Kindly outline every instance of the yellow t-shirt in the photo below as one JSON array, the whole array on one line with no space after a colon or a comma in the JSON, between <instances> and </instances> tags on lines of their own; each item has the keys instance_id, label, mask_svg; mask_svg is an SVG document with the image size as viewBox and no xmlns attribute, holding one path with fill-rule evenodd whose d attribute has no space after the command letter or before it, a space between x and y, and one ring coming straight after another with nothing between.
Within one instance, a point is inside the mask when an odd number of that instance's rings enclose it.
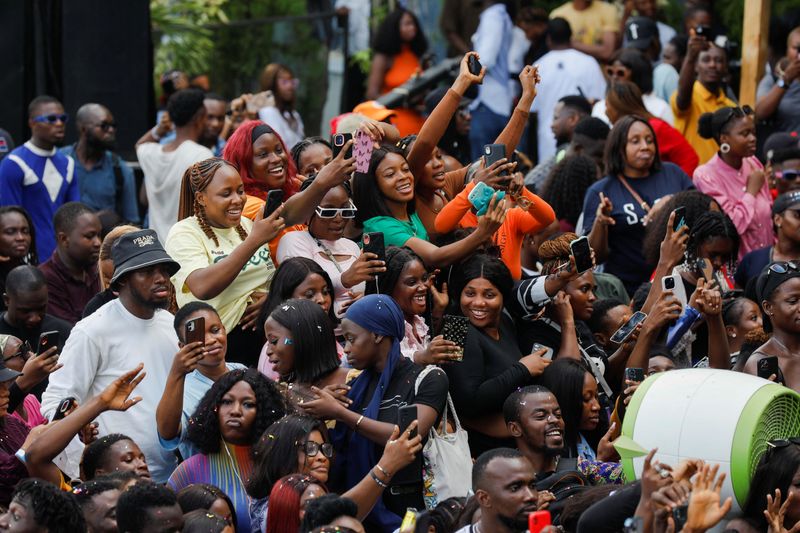
<instances>
[{"instance_id":1,"label":"yellow t-shirt","mask_svg":"<svg viewBox=\"0 0 800 533\"><path fill-rule=\"evenodd\" d=\"M167 238L165 247L168 254L181 265L180 270L171 278L176 291L176 299L179 306L198 299L191 292L185 282L189 275L196 270L205 268L227 257L242 241L235 228L220 229L211 227L219 242L218 246L204 234L196 218L192 216L176 223L171 229ZM228 333L238 324L250 300L250 295L255 291L266 291L275 269L267 245L262 245L253 255L230 285L217 296L206 301L217 310ZM251 231L253 222L242 216L241 224L247 233Z\"/></svg>"},{"instance_id":2,"label":"yellow t-shirt","mask_svg":"<svg viewBox=\"0 0 800 533\"><path fill-rule=\"evenodd\" d=\"M715 111L723 107L735 107L736 103L729 99L721 89L716 95L706 89L699 81L694 81L690 106L686 110L680 111L677 106L677 91L670 96L670 103L675 119L674 127L681 133L697 153L700 165L705 164L717 153L718 145L713 139L705 139L701 137L698 131L699 118L703 113Z\"/></svg>"},{"instance_id":3,"label":"yellow t-shirt","mask_svg":"<svg viewBox=\"0 0 800 533\"><path fill-rule=\"evenodd\" d=\"M570 1L553 10L550 14L550 18L562 17L568 21L572 30L573 38L587 45L601 44L603 34L610 31L620 33L621 17L619 12L615 6L600 0L593 0L588 8L580 11L576 10Z\"/></svg>"}]
</instances>

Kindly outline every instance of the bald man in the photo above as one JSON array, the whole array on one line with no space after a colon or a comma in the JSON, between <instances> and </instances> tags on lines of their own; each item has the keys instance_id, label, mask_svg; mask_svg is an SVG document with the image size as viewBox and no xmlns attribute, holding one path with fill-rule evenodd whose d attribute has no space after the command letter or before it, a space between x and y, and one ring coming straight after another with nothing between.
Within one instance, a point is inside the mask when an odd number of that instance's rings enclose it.
<instances>
[{"instance_id":1,"label":"bald man","mask_svg":"<svg viewBox=\"0 0 800 533\"><path fill-rule=\"evenodd\" d=\"M116 213L122 221L139 223L140 219L138 208L135 179L131 168L116 154L112 151L115 145L117 128L112 113L105 107L96 103L87 103L79 108L75 121L79 136L79 142L61 149L62 153L75 159L75 171L79 182L80 192L80 201L96 211L108 210Z\"/></svg>"}]
</instances>

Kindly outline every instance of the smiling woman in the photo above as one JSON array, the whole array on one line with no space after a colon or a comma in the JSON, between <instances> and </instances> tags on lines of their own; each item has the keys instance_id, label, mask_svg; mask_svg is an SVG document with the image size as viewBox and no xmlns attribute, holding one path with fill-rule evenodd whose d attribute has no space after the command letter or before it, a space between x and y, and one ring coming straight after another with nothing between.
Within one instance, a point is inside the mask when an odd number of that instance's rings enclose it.
<instances>
[{"instance_id":1,"label":"smiling woman","mask_svg":"<svg viewBox=\"0 0 800 533\"><path fill-rule=\"evenodd\" d=\"M172 279L176 292L176 299L180 306L194 300L205 300L217 309L228 334L231 360L255 365L263 338L260 328L253 326L274 268L266 244L284 228L280 208L269 217L252 222L241 215L246 198L242 181L235 167L219 158L212 158L193 165L184 174L181 193L180 220L171 230L166 243L166 249L182 266Z\"/></svg>"}]
</instances>

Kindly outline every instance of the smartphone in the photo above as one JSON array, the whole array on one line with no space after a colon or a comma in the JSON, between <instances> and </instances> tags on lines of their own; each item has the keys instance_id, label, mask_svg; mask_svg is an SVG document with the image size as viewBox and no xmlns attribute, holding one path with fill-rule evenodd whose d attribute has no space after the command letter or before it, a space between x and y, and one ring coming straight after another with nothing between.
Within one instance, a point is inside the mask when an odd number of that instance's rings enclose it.
<instances>
[{"instance_id":1,"label":"smartphone","mask_svg":"<svg viewBox=\"0 0 800 533\"><path fill-rule=\"evenodd\" d=\"M363 252L367 252L376 254L378 260L385 261L385 253L384 236L382 232L373 232L364 234L363 239Z\"/></svg>"},{"instance_id":2,"label":"smartphone","mask_svg":"<svg viewBox=\"0 0 800 533\"><path fill-rule=\"evenodd\" d=\"M546 527L551 525L551 516L549 511L536 511L529 514L528 521L528 533L538 533Z\"/></svg>"},{"instance_id":3,"label":"smartphone","mask_svg":"<svg viewBox=\"0 0 800 533\"><path fill-rule=\"evenodd\" d=\"M662 279L662 287L663 291L673 291L676 286L676 281L674 276L664 276Z\"/></svg>"},{"instance_id":4,"label":"smartphone","mask_svg":"<svg viewBox=\"0 0 800 533\"><path fill-rule=\"evenodd\" d=\"M634 367L632 368L625 368L625 379L628 380L640 383L644 381L644 377L645 377L643 368Z\"/></svg>"},{"instance_id":5,"label":"smartphone","mask_svg":"<svg viewBox=\"0 0 800 533\"><path fill-rule=\"evenodd\" d=\"M463 351L469 326L469 319L463 316L451 315L445 315L443 318L443 326L440 333L444 339L456 343L461 349L461 353L460 357L453 360L458 361L463 360Z\"/></svg>"},{"instance_id":6,"label":"smartphone","mask_svg":"<svg viewBox=\"0 0 800 533\"><path fill-rule=\"evenodd\" d=\"M502 144L488 144L484 146L485 165L487 167L502 159L506 158L506 147ZM500 176L509 176L509 173L505 169L497 175Z\"/></svg>"},{"instance_id":7,"label":"smartphone","mask_svg":"<svg viewBox=\"0 0 800 533\"><path fill-rule=\"evenodd\" d=\"M554 353L552 348L546 346L539 343L534 343L531 347L530 353L532 354L537 352L541 350L546 350L546 353L542 357L548 360L552 360L553 355Z\"/></svg>"},{"instance_id":8,"label":"smartphone","mask_svg":"<svg viewBox=\"0 0 800 533\"><path fill-rule=\"evenodd\" d=\"M331 140L332 150L332 154L333 158L337 157L346 143L353 138L352 133L340 133L332 136ZM348 159L352 157L352 147L348 149L345 155L345 158Z\"/></svg>"},{"instance_id":9,"label":"smartphone","mask_svg":"<svg viewBox=\"0 0 800 533\"><path fill-rule=\"evenodd\" d=\"M468 59L468 69L471 74L475 76L479 75L482 69L482 65L475 55L470 55Z\"/></svg>"},{"instance_id":10,"label":"smartphone","mask_svg":"<svg viewBox=\"0 0 800 533\"><path fill-rule=\"evenodd\" d=\"M684 504L673 509L673 519L675 523L675 531L681 531L684 527L688 517L688 504Z\"/></svg>"},{"instance_id":11,"label":"smartphone","mask_svg":"<svg viewBox=\"0 0 800 533\"><path fill-rule=\"evenodd\" d=\"M356 172L362 173L366 173L369 171L369 167L374 146L373 140L367 135L360 131L356 136L356 140L354 144L354 151L356 159Z\"/></svg>"},{"instance_id":12,"label":"smartphone","mask_svg":"<svg viewBox=\"0 0 800 533\"><path fill-rule=\"evenodd\" d=\"M197 342L204 343L205 335L205 321L204 317L197 317L190 320L185 323L185 336L184 334L185 344L189 344Z\"/></svg>"},{"instance_id":13,"label":"smartphone","mask_svg":"<svg viewBox=\"0 0 800 533\"><path fill-rule=\"evenodd\" d=\"M47 350L53 346L58 346L60 343L60 333L57 331L48 331L40 334L36 355L40 355Z\"/></svg>"},{"instance_id":14,"label":"smartphone","mask_svg":"<svg viewBox=\"0 0 800 533\"><path fill-rule=\"evenodd\" d=\"M56 421L64 418L70 410L75 404L75 397L67 397L62 400L59 404L53 416L52 421Z\"/></svg>"},{"instance_id":15,"label":"smartphone","mask_svg":"<svg viewBox=\"0 0 800 533\"><path fill-rule=\"evenodd\" d=\"M695 27L695 34L698 36L704 36L705 38L710 40L712 37L711 33L712 33L710 26L700 25Z\"/></svg>"},{"instance_id":16,"label":"smartphone","mask_svg":"<svg viewBox=\"0 0 800 533\"><path fill-rule=\"evenodd\" d=\"M617 344L623 343L630 335L634 331L635 327L645 319L647 315L641 311L637 311L630 317L628 321L624 324L611 336L610 341Z\"/></svg>"},{"instance_id":17,"label":"smartphone","mask_svg":"<svg viewBox=\"0 0 800 533\"><path fill-rule=\"evenodd\" d=\"M761 359L757 362L757 375L765 379L769 379L774 374L776 378L780 376L780 370L777 356L769 356Z\"/></svg>"},{"instance_id":18,"label":"smartphone","mask_svg":"<svg viewBox=\"0 0 800 533\"><path fill-rule=\"evenodd\" d=\"M278 189L275 189L268 192L265 204L263 218L269 217L281 204L283 200L284 194L282 190Z\"/></svg>"},{"instance_id":19,"label":"smartphone","mask_svg":"<svg viewBox=\"0 0 800 533\"><path fill-rule=\"evenodd\" d=\"M575 262L578 273L581 274L593 268L593 263L590 244L587 237L583 236L570 242L570 246L571 252L575 259Z\"/></svg>"},{"instance_id":20,"label":"smartphone","mask_svg":"<svg viewBox=\"0 0 800 533\"><path fill-rule=\"evenodd\" d=\"M674 233L682 227L686 225L686 208L683 206L678 206L674 211L674 215L672 228Z\"/></svg>"},{"instance_id":21,"label":"smartphone","mask_svg":"<svg viewBox=\"0 0 800 533\"><path fill-rule=\"evenodd\" d=\"M398 424L401 434L407 430L410 424L418 418L418 410L416 405L407 405L398 409ZM415 428L409 436L409 439L414 438L417 434L417 429Z\"/></svg>"}]
</instances>

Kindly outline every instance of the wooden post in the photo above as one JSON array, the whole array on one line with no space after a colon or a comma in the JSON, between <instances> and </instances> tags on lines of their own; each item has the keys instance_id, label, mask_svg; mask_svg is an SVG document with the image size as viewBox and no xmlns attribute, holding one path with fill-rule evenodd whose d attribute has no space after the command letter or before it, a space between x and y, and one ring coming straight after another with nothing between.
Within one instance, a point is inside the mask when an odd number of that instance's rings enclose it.
<instances>
[{"instance_id":1,"label":"wooden post","mask_svg":"<svg viewBox=\"0 0 800 533\"><path fill-rule=\"evenodd\" d=\"M763 76L768 47L768 37L771 0L744 0L744 23L741 47L742 52L741 63L741 75L739 101L741 105L749 105L755 108L757 86Z\"/></svg>"}]
</instances>

